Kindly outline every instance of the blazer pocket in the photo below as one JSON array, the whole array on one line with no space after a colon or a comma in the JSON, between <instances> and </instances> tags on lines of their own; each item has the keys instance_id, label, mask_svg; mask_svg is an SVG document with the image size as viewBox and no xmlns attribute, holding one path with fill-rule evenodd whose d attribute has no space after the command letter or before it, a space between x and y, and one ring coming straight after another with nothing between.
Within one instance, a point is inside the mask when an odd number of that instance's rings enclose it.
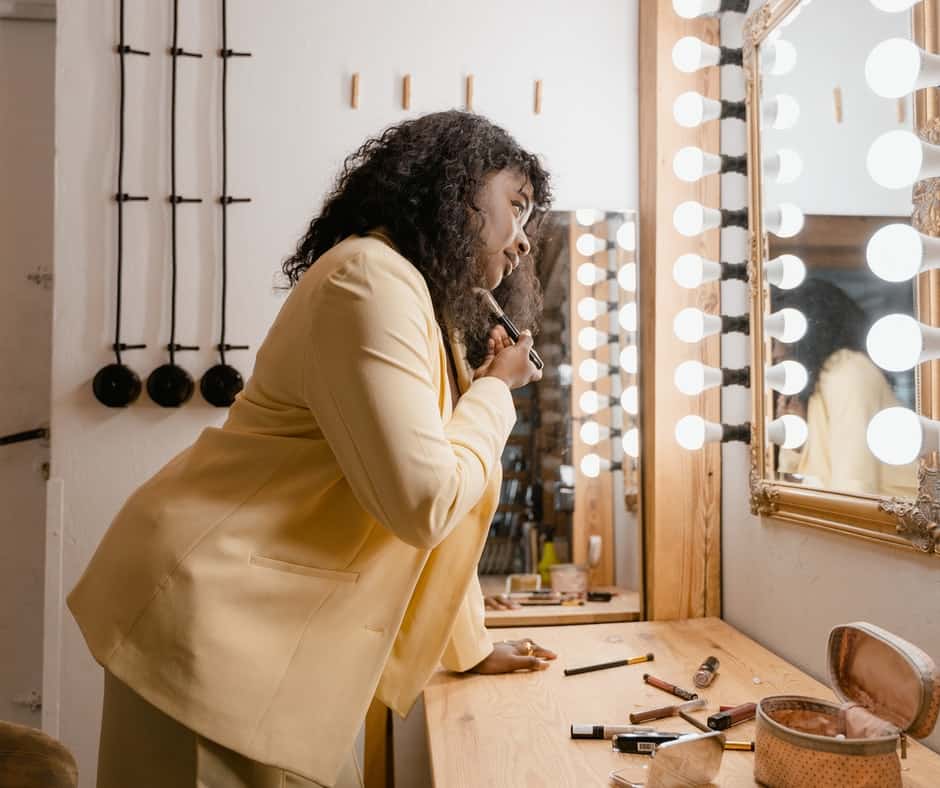
<instances>
[{"instance_id":1,"label":"blazer pocket","mask_svg":"<svg viewBox=\"0 0 940 788\"><path fill-rule=\"evenodd\" d=\"M248 562L253 565L284 572L320 578L338 582L355 583L359 580L359 572L326 569L288 562L253 553Z\"/></svg>"}]
</instances>

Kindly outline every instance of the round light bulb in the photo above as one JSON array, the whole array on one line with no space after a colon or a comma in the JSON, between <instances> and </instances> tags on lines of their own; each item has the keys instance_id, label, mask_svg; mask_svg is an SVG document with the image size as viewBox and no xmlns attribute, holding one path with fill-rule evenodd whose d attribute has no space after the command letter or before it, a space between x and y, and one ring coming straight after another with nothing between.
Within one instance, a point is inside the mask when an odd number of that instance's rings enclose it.
<instances>
[{"instance_id":1,"label":"round light bulb","mask_svg":"<svg viewBox=\"0 0 940 788\"><path fill-rule=\"evenodd\" d=\"M592 453L584 456L581 461L581 470L584 475L590 478L597 478L600 473L602 465L601 458L596 454Z\"/></svg>"},{"instance_id":2,"label":"round light bulb","mask_svg":"<svg viewBox=\"0 0 940 788\"><path fill-rule=\"evenodd\" d=\"M621 369L628 374L636 374L638 370L638 348L634 345L628 345L620 352L619 360Z\"/></svg>"},{"instance_id":3,"label":"round light bulb","mask_svg":"<svg viewBox=\"0 0 940 788\"><path fill-rule=\"evenodd\" d=\"M598 209L591 208L587 209L579 209L575 211L576 222L581 226L589 227L602 221L605 217L605 212Z\"/></svg>"},{"instance_id":4,"label":"round light bulb","mask_svg":"<svg viewBox=\"0 0 940 788\"><path fill-rule=\"evenodd\" d=\"M793 97L787 94L779 94L762 104L762 121L764 125L768 125L775 130L787 130L793 128L798 122L800 115L799 103Z\"/></svg>"},{"instance_id":5,"label":"round light bulb","mask_svg":"<svg viewBox=\"0 0 940 788\"><path fill-rule=\"evenodd\" d=\"M622 437L622 447L625 454L633 458L639 457L639 433L638 429L634 427L626 431Z\"/></svg>"},{"instance_id":6,"label":"round light bulb","mask_svg":"<svg viewBox=\"0 0 940 788\"><path fill-rule=\"evenodd\" d=\"M572 381L573 370L571 365L562 363L557 366L558 380L560 387L567 387L571 385Z\"/></svg>"},{"instance_id":7,"label":"round light bulb","mask_svg":"<svg viewBox=\"0 0 940 788\"><path fill-rule=\"evenodd\" d=\"M685 73L692 73L708 65L717 65L720 53L717 47L711 46L693 36L688 36L680 39L674 46L672 52L672 61L676 68Z\"/></svg>"},{"instance_id":8,"label":"round light bulb","mask_svg":"<svg viewBox=\"0 0 940 788\"><path fill-rule=\"evenodd\" d=\"M621 395L620 402L625 412L631 415L637 415L639 411L639 398L637 386L631 385L626 388Z\"/></svg>"},{"instance_id":9,"label":"round light bulb","mask_svg":"<svg viewBox=\"0 0 940 788\"><path fill-rule=\"evenodd\" d=\"M773 389L786 396L792 396L802 391L808 383L808 372L802 364L793 360L786 360L767 368L765 375L765 381Z\"/></svg>"},{"instance_id":10,"label":"round light bulb","mask_svg":"<svg viewBox=\"0 0 940 788\"><path fill-rule=\"evenodd\" d=\"M601 426L596 421L590 420L583 423L579 433L582 441L586 444L592 446L596 445L602 438Z\"/></svg>"},{"instance_id":11,"label":"round light bulb","mask_svg":"<svg viewBox=\"0 0 940 788\"><path fill-rule=\"evenodd\" d=\"M593 286L606 279L606 271L593 263L587 262L581 264L577 270L577 278L579 283L587 287Z\"/></svg>"},{"instance_id":12,"label":"round light bulb","mask_svg":"<svg viewBox=\"0 0 940 788\"><path fill-rule=\"evenodd\" d=\"M687 237L691 237L700 234L706 230L720 226L721 216L719 210L709 209L695 201L686 201L677 206L673 215L673 225L679 233Z\"/></svg>"},{"instance_id":13,"label":"round light bulb","mask_svg":"<svg viewBox=\"0 0 940 788\"><path fill-rule=\"evenodd\" d=\"M676 316L673 324L674 332L681 341L689 343L697 343L707 336L721 332L721 317L709 315L694 307L689 307L680 311Z\"/></svg>"},{"instance_id":14,"label":"round light bulb","mask_svg":"<svg viewBox=\"0 0 940 788\"><path fill-rule=\"evenodd\" d=\"M886 371L897 372L913 369L919 363L923 349L923 336L920 324L911 316L900 314L892 314L883 317L876 321L869 331L866 342L868 352L875 364Z\"/></svg>"},{"instance_id":15,"label":"round light bulb","mask_svg":"<svg viewBox=\"0 0 940 788\"><path fill-rule=\"evenodd\" d=\"M579 378L586 382L592 383L597 381L603 375L610 373L610 367L593 359L585 359L579 365L578 372Z\"/></svg>"},{"instance_id":16,"label":"round light bulb","mask_svg":"<svg viewBox=\"0 0 940 788\"><path fill-rule=\"evenodd\" d=\"M770 168L765 163L765 173L769 170L770 177L779 184L788 184L797 180L802 173L803 165L801 157L794 151L785 148L778 151L770 157Z\"/></svg>"},{"instance_id":17,"label":"round light bulb","mask_svg":"<svg viewBox=\"0 0 940 788\"><path fill-rule=\"evenodd\" d=\"M687 19L693 19L700 16L717 12L720 7L720 0L673 0L673 7L676 14L681 17Z\"/></svg>"},{"instance_id":18,"label":"round light bulb","mask_svg":"<svg viewBox=\"0 0 940 788\"><path fill-rule=\"evenodd\" d=\"M582 412L589 415L594 415L599 411L601 406L600 397L596 391L591 390L583 392L579 399L579 407Z\"/></svg>"},{"instance_id":19,"label":"round light bulb","mask_svg":"<svg viewBox=\"0 0 940 788\"><path fill-rule=\"evenodd\" d=\"M695 128L708 121L720 118L721 112L721 103L713 99L709 99L694 91L682 93L675 101L673 107L673 115L677 124L686 128Z\"/></svg>"},{"instance_id":20,"label":"round light bulb","mask_svg":"<svg viewBox=\"0 0 940 788\"><path fill-rule=\"evenodd\" d=\"M805 335L808 327L806 317L799 311L793 308L784 308L765 318L765 334L785 343L790 343L798 341Z\"/></svg>"},{"instance_id":21,"label":"round light bulb","mask_svg":"<svg viewBox=\"0 0 940 788\"><path fill-rule=\"evenodd\" d=\"M765 263L765 275L769 283L783 290L788 290L796 288L806 279L806 266L800 258L791 254L783 254Z\"/></svg>"},{"instance_id":22,"label":"round light bulb","mask_svg":"<svg viewBox=\"0 0 940 788\"><path fill-rule=\"evenodd\" d=\"M912 41L902 38L892 38L875 45L865 62L865 75L867 83L879 97L895 99L908 95L916 89L922 63L922 52Z\"/></svg>"},{"instance_id":23,"label":"round light bulb","mask_svg":"<svg viewBox=\"0 0 940 788\"><path fill-rule=\"evenodd\" d=\"M769 74L780 76L790 73L795 68L797 60L797 51L793 44L781 38L778 38L762 49L762 65Z\"/></svg>"},{"instance_id":24,"label":"round light bulb","mask_svg":"<svg viewBox=\"0 0 940 788\"><path fill-rule=\"evenodd\" d=\"M617 275L617 280L621 289L628 292L635 292L637 288L637 267L636 263L626 263L619 271Z\"/></svg>"},{"instance_id":25,"label":"round light bulb","mask_svg":"<svg viewBox=\"0 0 940 788\"><path fill-rule=\"evenodd\" d=\"M878 230L870 239L866 251L867 262L870 268L879 278L889 282L900 282L910 280L920 272L924 257L924 247L921 236L912 226L904 224L890 224Z\"/></svg>"},{"instance_id":26,"label":"round light bulb","mask_svg":"<svg viewBox=\"0 0 940 788\"><path fill-rule=\"evenodd\" d=\"M694 289L706 282L717 281L721 278L721 264L706 260L700 255L692 253L688 253L680 256L676 261L673 268L673 278L680 286L689 289Z\"/></svg>"},{"instance_id":27,"label":"round light bulb","mask_svg":"<svg viewBox=\"0 0 940 788\"><path fill-rule=\"evenodd\" d=\"M689 396L696 396L702 393L706 387L706 366L698 361L686 361L678 365L674 374L674 381L677 389L682 393Z\"/></svg>"},{"instance_id":28,"label":"round light bulb","mask_svg":"<svg viewBox=\"0 0 940 788\"><path fill-rule=\"evenodd\" d=\"M891 407L878 412L869 423L866 436L868 445L872 452L881 462L892 465L906 465L917 459L920 454L924 439L922 423L919 416L911 410L900 407Z\"/></svg>"},{"instance_id":29,"label":"round light bulb","mask_svg":"<svg viewBox=\"0 0 940 788\"><path fill-rule=\"evenodd\" d=\"M793 414L788 414L781 417L771 424L771 430L778 422L781 426L782 438L779 443L783 449L796 449L804 445L808 437L808 427L806 421L802 418Z\"/></svg>"},{"instance_id":30,"label":"round light bulb","mask_svg":"<svg viewBox=\"0 0 940 788\"><path fill-rule=\"evenodd\" d=\"M680 419L676 426L675 435L677 442L684 448L688 450L696 450L700 449L704 446L706 437L706 423L700 416L690 415Z\"/></svg>"},{"instance_id":31,"label":"round light bulb","mask_svg":"<svg viewBox=\"0 0 940 788\"><path fill-rule=\"evenodd\" d=\"M593 351L606 342L607 335L592 327L584 327L579 331L578 338L578 343L579 347L586 351Z\"/></svg>"},{"instance_id":32,"label":"round light bulb","mask_svg":"<svg viewBox=\"0 0 940 788\"><path fill-rule=\"evenodd\" d=\"M599 237L589 233L583 233L578 238L576 242L576 250L583 256L590 257L597 253L604 251L607 247L607 242Z\"/></svg>"},{"instance_id":33,"label":"round light bulb","mask_svg":"<svg viewBox=\"0 0 940 788\"><path fill-rule=\"evenodd\" d=\"M868 171L873 180L884 188L895 189L910 187L919 179L924 162L924 146L916 135L908 131L896 130L884 133L874 141L868 151L867 160Z\"/></svg>"},{"instance_id":34,"label":"round light bulb","mask_svg":"<svg viewBox=\"0 0 940 788\"><path fill-rule=\"evenodd\" d=\"M589 296L579 300L577 306L577 311L580 318L587 322L591 322L597 319L597 317L607 312L607 303Z\"/></svg>"},{"instance_id":35,"label":"round light bulb","mask_svg":"<svg viewBox=\"0 0 940 788\"><path fill-rule=\"evenodd\" d=\"M908 10L922 0L871 0L872 5L879 10L889 13L894 13Z\"/></svg>"},{"instance_id":36,"label":"round light bulb","mask_svg":"<svg viewBox=\"0 0 940 788\"><path fill-rule=\"evenodd\" d=\"M634 251L636 248L636 224L632 221L625 221L618 229L616 233L616 243L623 249L627 251Z\"/></svg>"},{"instance_id":37,"label":"round light bulb","mask_svg":"<svg viewBox=\"0 0 940 788\"><path fill-rule=\"evenodd\" d=\"M563 464L558 467L560 481L564 486L573 487L575 482L574 470L573 466Z\"/></svg>"},{"instance_id":38,"label":"round light bulb","mask_svg":"<svg viewBox=\"0 0 940 788\"><path fill-rule=\"evenodd\" d=\"M765 215L769 231L781 238L789 238L799 234L803 228L805 221L803 213L798 206L792 203L785 202L780 204L774 209L769 209Z\"/></svg>"},{"instance_id":39,"label":"round light bulb","mask_svg":"<svg viewBox=\"0 0 940 788\"><path fill-rule=\"evenodd\" d=\"M622 330L629 332L633 332L637 330L637 306L634 301L623 306L618 313L618 322Z\"/></svg>"},{"instance_id":40,"label":"round light bulb","mask_svg":"<svg viewBox=\"0 0 940 788\"><path fill-rule=\"evenodd\" d=\"M674 158L673 167L675 175L681 180L688 182L695 182L708 175L719 172L721 164L719 157L714 155L710 156L697 147L690 146L679 149Z\"/></svg>"}]
</instances>

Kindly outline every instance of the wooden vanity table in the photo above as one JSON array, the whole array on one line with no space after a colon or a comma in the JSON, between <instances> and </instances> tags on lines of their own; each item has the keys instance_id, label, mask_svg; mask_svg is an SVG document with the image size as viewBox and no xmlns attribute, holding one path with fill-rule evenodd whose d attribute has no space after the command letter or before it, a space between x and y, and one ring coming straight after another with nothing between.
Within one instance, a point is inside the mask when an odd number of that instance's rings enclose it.
<instances>
[{"instance_id":1,"label":"wooden vanity table","mask_svg":"<svg viewBox=\"0 0 940 788\"><path fill-rule=\"evenodd\" d=\"M693 671L710 654L721 660L718 675L711 687L700 693L709 700L708 710L695 713L702 721L721 704L738 704L777 694L800 694L829 699L835 698L831 690L717 618L682 621L617 623L539 628L537 641L560 654L558 660L545 672L494 676L456 675L440 670L425 689L425 707L432 774L437 788L539 788L601 788L609 785L608 773L645 757L612 753L610 741L570 739L571 723L628 723L628 713L681 701L641 681L646 671L678 685L691 688ZM940 755L913 741L902 767L905 787L930 788L940 785ZM753 752L725 751L718 785L736 788L753 784ZM566 677L562 669L639 655L653 651L656 661ZM755 721L732 727L727 738L734 740L753 740ZM651 723L659 729L694 732L694 728L678 717ZM502 640L533 636L531 628L513 628L493 633Z\"/></svg>"}]
</instances>

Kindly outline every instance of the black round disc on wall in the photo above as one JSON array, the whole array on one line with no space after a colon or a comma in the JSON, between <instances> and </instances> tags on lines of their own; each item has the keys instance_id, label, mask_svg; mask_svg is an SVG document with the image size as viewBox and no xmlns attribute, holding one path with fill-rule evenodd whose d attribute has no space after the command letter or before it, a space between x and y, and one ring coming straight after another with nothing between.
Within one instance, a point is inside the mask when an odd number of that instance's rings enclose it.
<instances>
[{"instance_id":1,"label":"black round disc on wall","mask_svg":"<svg viewBox=\"0 0 940 788\"><path fill-rule=\"evenodd\" d=\"M243 379L240 373L232 366L225 364L217 364L206 371L200 382L200 391L207 402L217 407L229 407L233 403L236 396L244 387Z\"/></svg>"},{"instance_id":2,"label":"black round disc on wall","mask_svg":"<svg viewBox=\"0 0 940 788\"><path fill-rule=\"evenodd\" d=\"M138 399L142 389L142 385L139 376L124 364L113 363L101 368L93 379L93 391L97 400L106 406L116 408L126 407Z\"/></svg>"},{"instance_id":3,"label":"black round disc on wall","mask_svg":"<svg viewBox=\"0 0 940 788\"><path fill-rule=\"evenodd\" d=\"M192 377L182 368L172 363L162 365L153 371L147 379L147 392L151 399L157 404L163 407L178 407L187 402L193 395L195 386Z\"/></svg>"}]
</instances>

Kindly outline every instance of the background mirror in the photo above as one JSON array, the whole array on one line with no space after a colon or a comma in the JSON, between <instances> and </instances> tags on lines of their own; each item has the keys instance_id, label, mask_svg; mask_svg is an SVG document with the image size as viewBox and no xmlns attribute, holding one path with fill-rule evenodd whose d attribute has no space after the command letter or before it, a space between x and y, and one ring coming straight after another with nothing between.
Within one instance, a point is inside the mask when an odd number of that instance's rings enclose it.
<instances>
[{"instance_id":1,"label":"background mirror","mask_svg":"<svg viewBox=\"0 0 940 788\"><path fill-rule=\"evenodd\" d=\"M508 574L541 572L544 589L553 579L549 561L583 567L590 588L617 588L621 594L614 604L639 616L641 500L639 446L638 293L635 213L621 211L553 211L543 219L536 265L544 296L543 319L534 344L546 363L542 381L513 392L519 418L503 455L503 484L500 502L480 564L481 583L486 594L504 593ZM595 547L592 563L591 536L600 537L599 553ZM571 567L554 571L571 574Z\"/></svg>"},{"instance_id":2,"label":"background mirror","mask_svg":"<svg viewBox=\"0 0 940 788\"><path fill-rule=\"evenodd\" d=\"M796 125L764 123L762 130L764 209L769 210L788 202L797 206L806 217L802 230L788 238L769 233L769 259L792 254L805 263L806 280L791 290L770 286L770 312L792 307L807 317L807 331L800 340L788 344L772 339L767 353L773 364L788 359L800 362L808 374L808 384L797 394L772 393L768 415L796 414L805 419L809 435L800 449L772 448L773 479L841 492L910 497L916 496L916 466L885 466L873 456L866 443L867 424L877 411L897 404L915 409L915 372L886 373L874 365L866 350L867 331L878 318L891 313L914 314L914 288L911 282L891 284L876 277L868 267L865 248L876 230L890 223L910 223L911 189L887 190L873 181L866 167L867 152L877 136L894 129L913 130L913 108L910 96L896 101L878 97L866 83L865 62L874 45L890 37L912 38L910 14L886 14L859 0L819 0L799 7L761 48L766 50L781 38L796 47L796 66L788 74L776 75L763 68L762 105L766 108L780 93L793 97L800 108Z\"/></svg>"}]
</instances>

